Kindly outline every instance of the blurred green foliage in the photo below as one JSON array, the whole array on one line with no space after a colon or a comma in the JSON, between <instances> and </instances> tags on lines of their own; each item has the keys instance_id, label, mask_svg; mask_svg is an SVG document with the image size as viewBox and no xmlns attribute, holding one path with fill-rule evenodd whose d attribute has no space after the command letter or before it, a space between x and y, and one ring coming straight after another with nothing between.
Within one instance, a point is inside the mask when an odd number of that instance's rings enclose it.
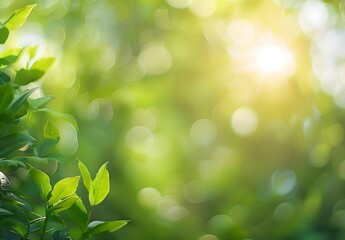
<instances>
[{"instance_id":1,"label":"blurred green foliage","mask_svg":"<svg viewBox=\"0 0 345 240\"><path fill-rule=\"evenodd\" d=\"M192 239L203 240L246 239L343 239L345 235L345 155L344 144L345 72L343 43L345 39L344 18L345 5L343 1L299 0L121 0L52 0L22 1L2 0L0 4L1 11L5 13L32 3L39 4L29 22L9 37L9 42L15 45L35 45L43 55L57 56L56 62L43 78L42 87L44 92L57 98L48 105L55 110L70 113L76 117L79 129L63 120L59 127L61 139L57 149L69 159L80 158L94 173L100 164L107 161L111 177L111 192L94 215L103 219L131 219L129 225L105 239ZM60 175L69 176L77 172L75 161L68 161L61 168Z\"/></svg>"}]
</instances>

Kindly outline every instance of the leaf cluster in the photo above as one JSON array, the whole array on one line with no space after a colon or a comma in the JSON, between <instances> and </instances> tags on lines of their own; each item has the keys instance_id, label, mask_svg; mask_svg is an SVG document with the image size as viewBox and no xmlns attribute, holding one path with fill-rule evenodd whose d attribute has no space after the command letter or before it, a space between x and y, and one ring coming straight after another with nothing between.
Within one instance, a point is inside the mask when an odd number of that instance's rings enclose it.
<instances>
[{"instance_id":1,"label":"leaf cluster","mask_svg":"<svg viewBox=\"0 0 345 240\"><path fill-rule=\"evenodd\" d=\"M89 211L85 206L77 192L80 176L64 178L52 185L50 176L35 166L34 162L46 162L51 161L60 162L64 158L57 153L55 147L60 139L58 127L51 119L63 119L69 121L77 128L76 121L71 115L55 112L45 107L54 98L50 96L43 96L34 99L29 97L38 89L38 82L54 62L54 58L43 58L36 60L37 47L27 47L25 48L7 49L0 53L0 169L5 172L19 168L23 168L28 170L32 179L38 186L44 212L35 213L32 209L39 209L39 205L28 203L28 197L14 191L10 188L1 184L0 189L0 238L12 240L21 239L47 239L48 235L54 240L71 239L68 235L70 229L66 225L65 221L66 215L60 215L65 211L79 229L80 234L77 239L87 239L97 234L108 231L112 232L125 225L128 221L91 221L92 209L103 201L110 191L109 173L106 167L106 163L101 166L94 179L91 179L89 171L83 163L79 161L79 167L85 186L89 193ZM0 44L5 44L11 31L24 24L35 5L29 5L14 12L7 20L0 24ZM40 139L29 131L30 118L32 114L48 113L49 117L42 128L43 135ZM25 55L29 57L26 66L20 66L19 62Z\"/></svg>"}]
</instances>

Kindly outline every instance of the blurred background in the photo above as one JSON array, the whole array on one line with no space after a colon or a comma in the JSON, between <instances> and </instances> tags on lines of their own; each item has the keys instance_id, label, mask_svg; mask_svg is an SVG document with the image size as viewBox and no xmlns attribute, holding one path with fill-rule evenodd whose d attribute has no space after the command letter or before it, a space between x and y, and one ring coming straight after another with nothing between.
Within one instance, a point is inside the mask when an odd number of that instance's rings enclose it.
<instances>
[{"instance_id":1,"label":"blurred background","mask_svg":"<svg viewBox=\"0 0 345 240\"><path fill-rule=\"evenodd\" d=\"M54 56L58 59L42 80L43 94L55 96L55 100L48 106L52 109L72 114L78 121L79 133L71 123L62 120L59 125L61 140L57 149L70 160L62 164L57 175L70 176L78 174L76 158L82 160L94 174L100 165L108 160L111 179L111 191L105 202L94 210L93 218L106 220L129 219L131 223L115 233L102 235L100 239L156 240L299 239L308 240L345 239L345 143L344 138L345 110L345 2L339 0L82 0L0 0L1 18L6 19L13 10L32 3L38 4L25 25L13 32L9 41L12 46L38 45L40 56Z\"/></svg>"}]
</instances>

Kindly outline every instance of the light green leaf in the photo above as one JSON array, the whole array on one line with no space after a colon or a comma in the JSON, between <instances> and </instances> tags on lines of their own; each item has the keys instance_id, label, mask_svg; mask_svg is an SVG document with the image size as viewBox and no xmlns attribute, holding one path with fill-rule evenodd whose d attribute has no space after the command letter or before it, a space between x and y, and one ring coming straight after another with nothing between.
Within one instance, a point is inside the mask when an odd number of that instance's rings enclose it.
<instances>
[{"instance_id":1,"label":"light green leaf","mask_svg":"<svg viewBox=\"0 0 345 240\"><path fill-rule=\"evenodd\" d=\"M54 213L56 214L62 211L64 211L68 209L74 204L78 201L79 198L80 197L75 194L71 196L65 198L60 201L59 201L48 209L48 210L50 213Z\"/></svg>"},{"instance_id":2,"label":"light green leaf","mask_svg":"<svg viewBox=\"0 0 345 240\"><path fill-rule=\"evenodd\" d=\"M45 72L44 71L32 69L33 70L31 70L22 69L17 72L14 82L19 85L26 85L30 83L38 80L43 76Z\"/></svg>"},{"instance_id":3,"label":"light green leaf","mask_svg":"<svg viewBox=\"0 0 345 240\"><path fill-rule=\"evenodd\" d=\"M94 235L106 232L113 232L119 229L124 226L128 223L128 221L122 220L118 221L110 221L106 222L102 221L95 221L91 222L88 226L88 230L85 232L81 238L82 239L86 239L91 237Z\"/></svg>"},{"instance_id":4,"label":"light green leaf","mask_svg":"<svg viewBox=\"0 0 345 240\"><path fill-rule=\"evenodd\" d=\"M9 65L17 61L21 54L23 50L23 48L10 48L12 49L7 49L0 54L0 65Z\"/></svg>"},{"instance_id":5,"label":"light green leaf","mask_svg":"<svg viewBox=\"0 0 345 240\"><path fill-rule=\"evenodd\" d=\"M0 113L4 112L11 103L13 99L14 95L13 90L9 83L2 85L0 85Z\"/></svg>"},{"instance_id":6,"label":"light green leaf","mask_svg":"<svg viewBox=\"0 0 345 240\"><path fill-rule=\"evenodd\" d=\"M59 130L52 124L50 120L48 120L44 128L44 137L50 139L56 140L60 138Z\"/></svg>"},{"instance_id":7,"label":"light green leaf","mask_svg":"<svg viewBox=\"0 0 345 240\"><path fill-rule=\"evenodd\" d=\"M50 67L51 67L55 60L55 58L42 58L44 59L40 59L35 62L30 69L40 70L41 71L45 71Z\"/></svg>"},{"instance_id":8,"label":"light green leaf","mask_svg":"<svg viewBox=\"0 0 345 240\"><path fill-rule=\"evenodd\" d=\"M79 160L78 166L83 179L84 186L85 186L89 193L90 194L92 193L93 195L93 186L91 177L89 172L86 166L80 161Z\"/></svg>"},{"instance_id":9,"label":"light green leaf","mask_svg":"<svg viewBox=\"0 0 345 240\"><path fill-rule=\"evenodd\" d=\"M102 165L98 171L95 178L92 183L93 185L93 195L91 199L90 200L90 204L93 206L97 205L103 201L108 194L110 189L109 173L107 169L106 168L107 163L106 163Z\"/></svg>"},{"instance_id":10,"label":"light green leaf","mask_svg":"<svg viewBox=\"0 0 345 240\"><path fill-rule=\"evenodd\" d=\"M29 171L30 174L33 179L39 188L40 192L41 199L45 201L47 200L47 197L52 188L50 183L50 179L48 175L42 171L39 170L32 167L31 167Z\"/></svg>"},{"instance_id":11,"label":"light green leaf","mask_svg":"<svg viewBox=\"0 0 345 240\"><path fill-rule=\"evenodd\" d=\"M6 41L9 35L9 30L4 26L0 23L0 44L4 44Z\"/></svg>"},{"instance_id":12,"label":"light green leaf","mask_svg":"<svg viewBox=\"0 0 345 240\"><path fill-rule=\"evenodd\" d=\"M40 98L34 99L28 99L28 101L30 105L33 109L39 109L41 108L54 99L54 97L52 96L45 96Z\"/></svg>"},{"instance_id":13,"label":"light green leaf","mask_svg":"<svg viewBox=\"0 0 345 240\"><path fill-rule=\"evenodd\" d=\"M64 198L68 197L74 194L75 193L78 186L78 181L79 183L80 176L75 176L77 177L71 177L63 179L57 182L54 187L51 193L51 197L48 202L50 204L48 205L53 205Z\"/></svg>"},{"instance_id":14,"label":"light green leaf","mask_svg":"<svg viewBox=\"0 0 345 240\"><path fill-rule=\"evenodd\" d=\"M28 17L32 10L37 4L32 4L20 9L16 10L6 22L5 20L4 26L8 28L10 31L14 29L23 25Z\"/></svg>"}]
</instances>

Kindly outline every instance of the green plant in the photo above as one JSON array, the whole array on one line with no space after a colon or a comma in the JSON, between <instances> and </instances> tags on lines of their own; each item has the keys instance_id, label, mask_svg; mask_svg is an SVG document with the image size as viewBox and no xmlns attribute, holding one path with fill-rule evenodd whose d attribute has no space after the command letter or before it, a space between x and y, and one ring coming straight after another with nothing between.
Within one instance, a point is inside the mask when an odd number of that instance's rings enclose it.
<instances>
[{"instance_id":1,"label":"green plant","mask_svg":"<svg viewBox=\"0 0 345 240\"><path fill-rule=\"evenodd\" d=\"M108 231L112 232L125 225L128 221L90 221L93 208L102 202L108 194L110 188L109 173L106 167L106 163L101 166L93 180L91 179L89 171L83 163L79 161L79 168L88 193L90 209L86 209L81 198L76 193L79 183L80 176L63 178L52 186L50 176L35 166L42 162L61 162L62 156L56 153L54 149L60 138L58 129L50 119L46 120L42 131L44 135L30 133L30 115L46 113L66 119L77 127L74 119L71 115L57 113L45 107L54 98L50 96L44 96L34 99L30 99L30 95L34 93L39 87L32 86L44 75L46 71L54 62L54 58L46 58L35 60L36 52L36 46L16 49L7 49L0 54L0 170L6 172L21 168L29 171L31 177L38 187L43 207L36 203L30 203L29 197L14 191L9 187L10 183L5 175L1 171L0 194L0 223L1 239L47 239L48 235L54 240L63 239L71 239L68 234L69 230L65 220L68 216L80 230L76 238L81 239L87 239L97 234ZM24 23L35 5L30 5L14 12L4 23L0 23L0 44L4 44L8 38L10 32ZM25 55L29 59L23 68L19 63ZM43 212L35 211L43 208ZM65 211L67 215L61 215Z\"/></svg>"}]
</instances>

